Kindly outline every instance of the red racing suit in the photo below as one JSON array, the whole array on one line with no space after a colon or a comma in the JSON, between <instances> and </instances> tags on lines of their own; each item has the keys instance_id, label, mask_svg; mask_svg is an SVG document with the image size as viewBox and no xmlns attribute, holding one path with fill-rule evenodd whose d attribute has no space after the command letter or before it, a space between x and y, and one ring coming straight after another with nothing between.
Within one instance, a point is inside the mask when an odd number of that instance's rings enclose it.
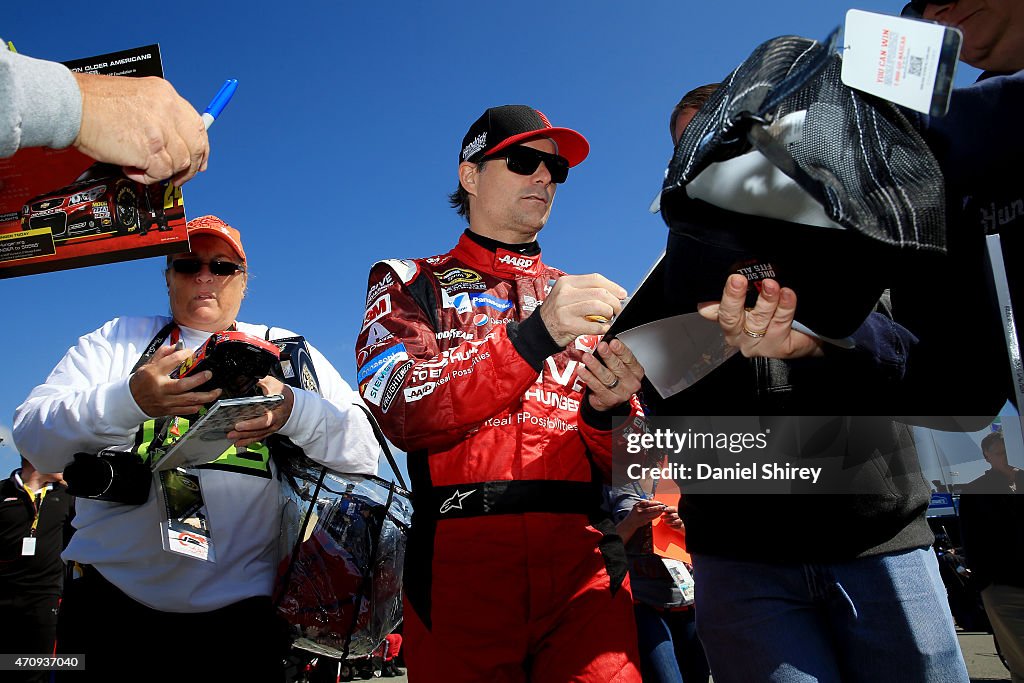
<instances>
[{"instance_id":1,"label":"red racing suit","mask_svg":"<svg viewBox=\"0 0 1024 683\"><path fill-rule=\"evenodd\" d=\"M517 253L467 231L450 253L425 259L381 261L370 272L366 313L357 343L358 389L390 440L408 452L414 511L405 568L405 636L407 664L418 680L473 681L640 681L636 639L623 547L608 519L599 510L602 483L610 476L613 431L585 401L576 371L584 354L596 347L596 337L581 337L564 350L555 345L536 310L562 272L542 264L539 253ZM628 424L640 414L634 397Z\"/></svg>"}]
</instances>

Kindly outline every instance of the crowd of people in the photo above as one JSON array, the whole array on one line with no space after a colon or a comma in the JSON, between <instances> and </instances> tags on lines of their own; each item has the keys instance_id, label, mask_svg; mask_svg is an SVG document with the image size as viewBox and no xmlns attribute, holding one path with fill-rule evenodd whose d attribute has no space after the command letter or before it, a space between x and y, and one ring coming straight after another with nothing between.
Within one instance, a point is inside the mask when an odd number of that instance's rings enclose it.
<instances>
[{"instance_id":1,"label":"crowd of people","mask_svg":"<svg viewBox=\"0 0 1024 683\"><path fill-rule=\"evenodd\" d=\"M1017 213L997 209L1023 202L1014 125L1024 74L1024 5L1014 0L914 1L903 11L962 29L964 61L986 71L976 85L954 91L949 117L918 122L947 179L949 248L939 271L965 274L939 296L923 296L918 273L895 282L844 349L792 327L801 294L769 277L760 281L750 307L745 276L712 283L722 295L698 308L739 352L700 384L666 401L652 393L641 364L622 340L603 341L628 292L601 274L571 275L545 263L537 238L550 218L555 191L590 153L586 138L527 105L491 106L470 125L457 150L457 186L448 201L468 225L455 244L427 257L386 259L371 266L355 353L358 388L350 387L327 358L310 346L320 392L290 386L271 374L258 380L261 393L283 398L227 434L233 445L208 464L149 475L140 502L76 498L72 534L64 532L72 511L61 473L79 464L74 456L112 449L145 462L151 449L182 436L195 414L222 396L208 371L178 379L170 375L213 333L232 329L265 340L296 336L291 331L238 321L250 272L241 231L212 214L188 221L189 252L168 256L164 273L171 315L119 317L82 336L16 410L13 436L24 463L4 485L0 615L25 622L17 648L85 654L89 673L104 680L138 680L170 653L188 653L196 675L228 669L240 680L281 680L288 642L271 601L278 560L280 460L297 454L347 474L375 474L379 446L364 405L391 442L407 452L414 510L405 559L403 649L411 681L451 681L719 681L969 681L925 521L929 487L918 473L896 488L880 472L898 459L914 459L913 434L904 420L874 418L868 439L851 418L844 456L879 465L864 494L776 496L684 495L678 509L652 500L642 488L612 487L613 451L644 428L646 415L859 414L874 395L926 394L939 414L982 412L1011 395L1006 353L985 346L977 353L987 365L973 405L966 384L946 379L945 355L974 341L951 327L1000 343L999 317L987 283L984 235L997 232L1012 251ZM75 147L143 182L186 182L208 164L209 144L200 116L163 80L74 75L59 65L0 51L0 157L30 146ZM964 497L965 532L991 575L983 597L1014 680L1024 680L1024 576L999 562L1000 547L1024 548L1017 480L1001 439L983 443L992 487L1011 495ZM189 488L208 548L203 558L168 551L165 537L170 504ZM693 565L673 565L652 551L651 524L685 530ZM687 92L669 117L672 142L676 144L718 83ZM65 581L55 552L66 545L62 557L76 568ZM770 534L751 529L758 517L770 518ZM684 245L669 238L668 267ZM1021 302L1019 274L1010 274L1011 293Z\"/></svg>"}]
</instances>

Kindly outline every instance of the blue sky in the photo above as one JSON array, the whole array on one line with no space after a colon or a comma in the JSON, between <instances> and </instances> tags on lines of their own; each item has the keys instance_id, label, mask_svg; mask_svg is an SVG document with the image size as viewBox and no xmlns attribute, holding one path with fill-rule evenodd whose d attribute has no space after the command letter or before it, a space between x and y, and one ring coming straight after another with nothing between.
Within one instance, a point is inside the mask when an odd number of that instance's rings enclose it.
<instances>
[{"instance_id":1,"label":"blue sky","mask_svg":"<svg viewBox=\"0 0 1024 683\"><path fill-rule=\"evenodd\" d=\"M823 39L850 8L896 13L903 3L866 0L855 5L790 0L717 2L647 1L629 3L575 0L540 4L465 2L205 2L149 3L112 0L99 4L53 1L9 4L2 12L0 34L30 56L64 61L159 42L167 78L201 111L226 77L239 78L239 91L211 133L210 170L184 187L187 216L215 213L242 230L252 274L241 320L287 327L307 336L354 385L354 342L363 311L366 275L372 263L382 258L427 256L448 250L465 226L445 201L456 183L457 151L467 127L488 106L525 102L545 112L554 124L578 129L591 141L592 153L558 190L551 220L539 237L547 261L571 273L601 272L631 290L663 248L666 232L660 218L646 213L670 156L667 116L682 93L697 85L722 79L762 41L787 33ZM3 300L0 346L6 364L0 397L0 439L7 436L14 409L78 338L116 316L155 314L168 311L159 258L0 281ZM0 475L17 465L9 438L0 449ZM971 69L960 69L959 83L972 81Z\"/></svg>"}]
</instances>

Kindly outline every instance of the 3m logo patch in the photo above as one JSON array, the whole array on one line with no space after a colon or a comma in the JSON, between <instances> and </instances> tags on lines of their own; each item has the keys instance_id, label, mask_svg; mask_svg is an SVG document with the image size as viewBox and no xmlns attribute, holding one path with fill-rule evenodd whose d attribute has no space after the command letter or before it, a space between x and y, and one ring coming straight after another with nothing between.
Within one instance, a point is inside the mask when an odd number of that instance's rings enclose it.
<instances>
[{"instance_id":1,"label":"3m logo patch","mask_svg":"<svg viewBox=\"0 0 1024 683\"><path fill-rule=\"evenodd\" d=\"M361 332L377 320L391 312L391 299L390 294L385 294L372 303L367 309L365 314Z\"/></svg>"}]
</instances>

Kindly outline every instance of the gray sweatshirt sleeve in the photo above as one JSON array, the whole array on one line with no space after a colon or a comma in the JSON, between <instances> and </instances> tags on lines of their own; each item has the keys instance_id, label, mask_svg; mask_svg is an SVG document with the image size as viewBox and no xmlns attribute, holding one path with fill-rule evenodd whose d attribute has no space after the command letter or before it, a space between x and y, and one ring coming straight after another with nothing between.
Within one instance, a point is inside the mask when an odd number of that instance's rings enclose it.
<instances>
[{"instance_id":1,"label":"gray sweatshirt sleeve","mask_svg":"<svg viewBox=\"0 0 1024 683\"><path fill-rule=\"evenodd\" d=\"M0 158L12 156L19 148L34 146L63 148L72 144L80 129L82 110L81 96L77 83L69 70L62 64L35 59L7 51L0 40Z\"/></svg>"}]
</instances>

